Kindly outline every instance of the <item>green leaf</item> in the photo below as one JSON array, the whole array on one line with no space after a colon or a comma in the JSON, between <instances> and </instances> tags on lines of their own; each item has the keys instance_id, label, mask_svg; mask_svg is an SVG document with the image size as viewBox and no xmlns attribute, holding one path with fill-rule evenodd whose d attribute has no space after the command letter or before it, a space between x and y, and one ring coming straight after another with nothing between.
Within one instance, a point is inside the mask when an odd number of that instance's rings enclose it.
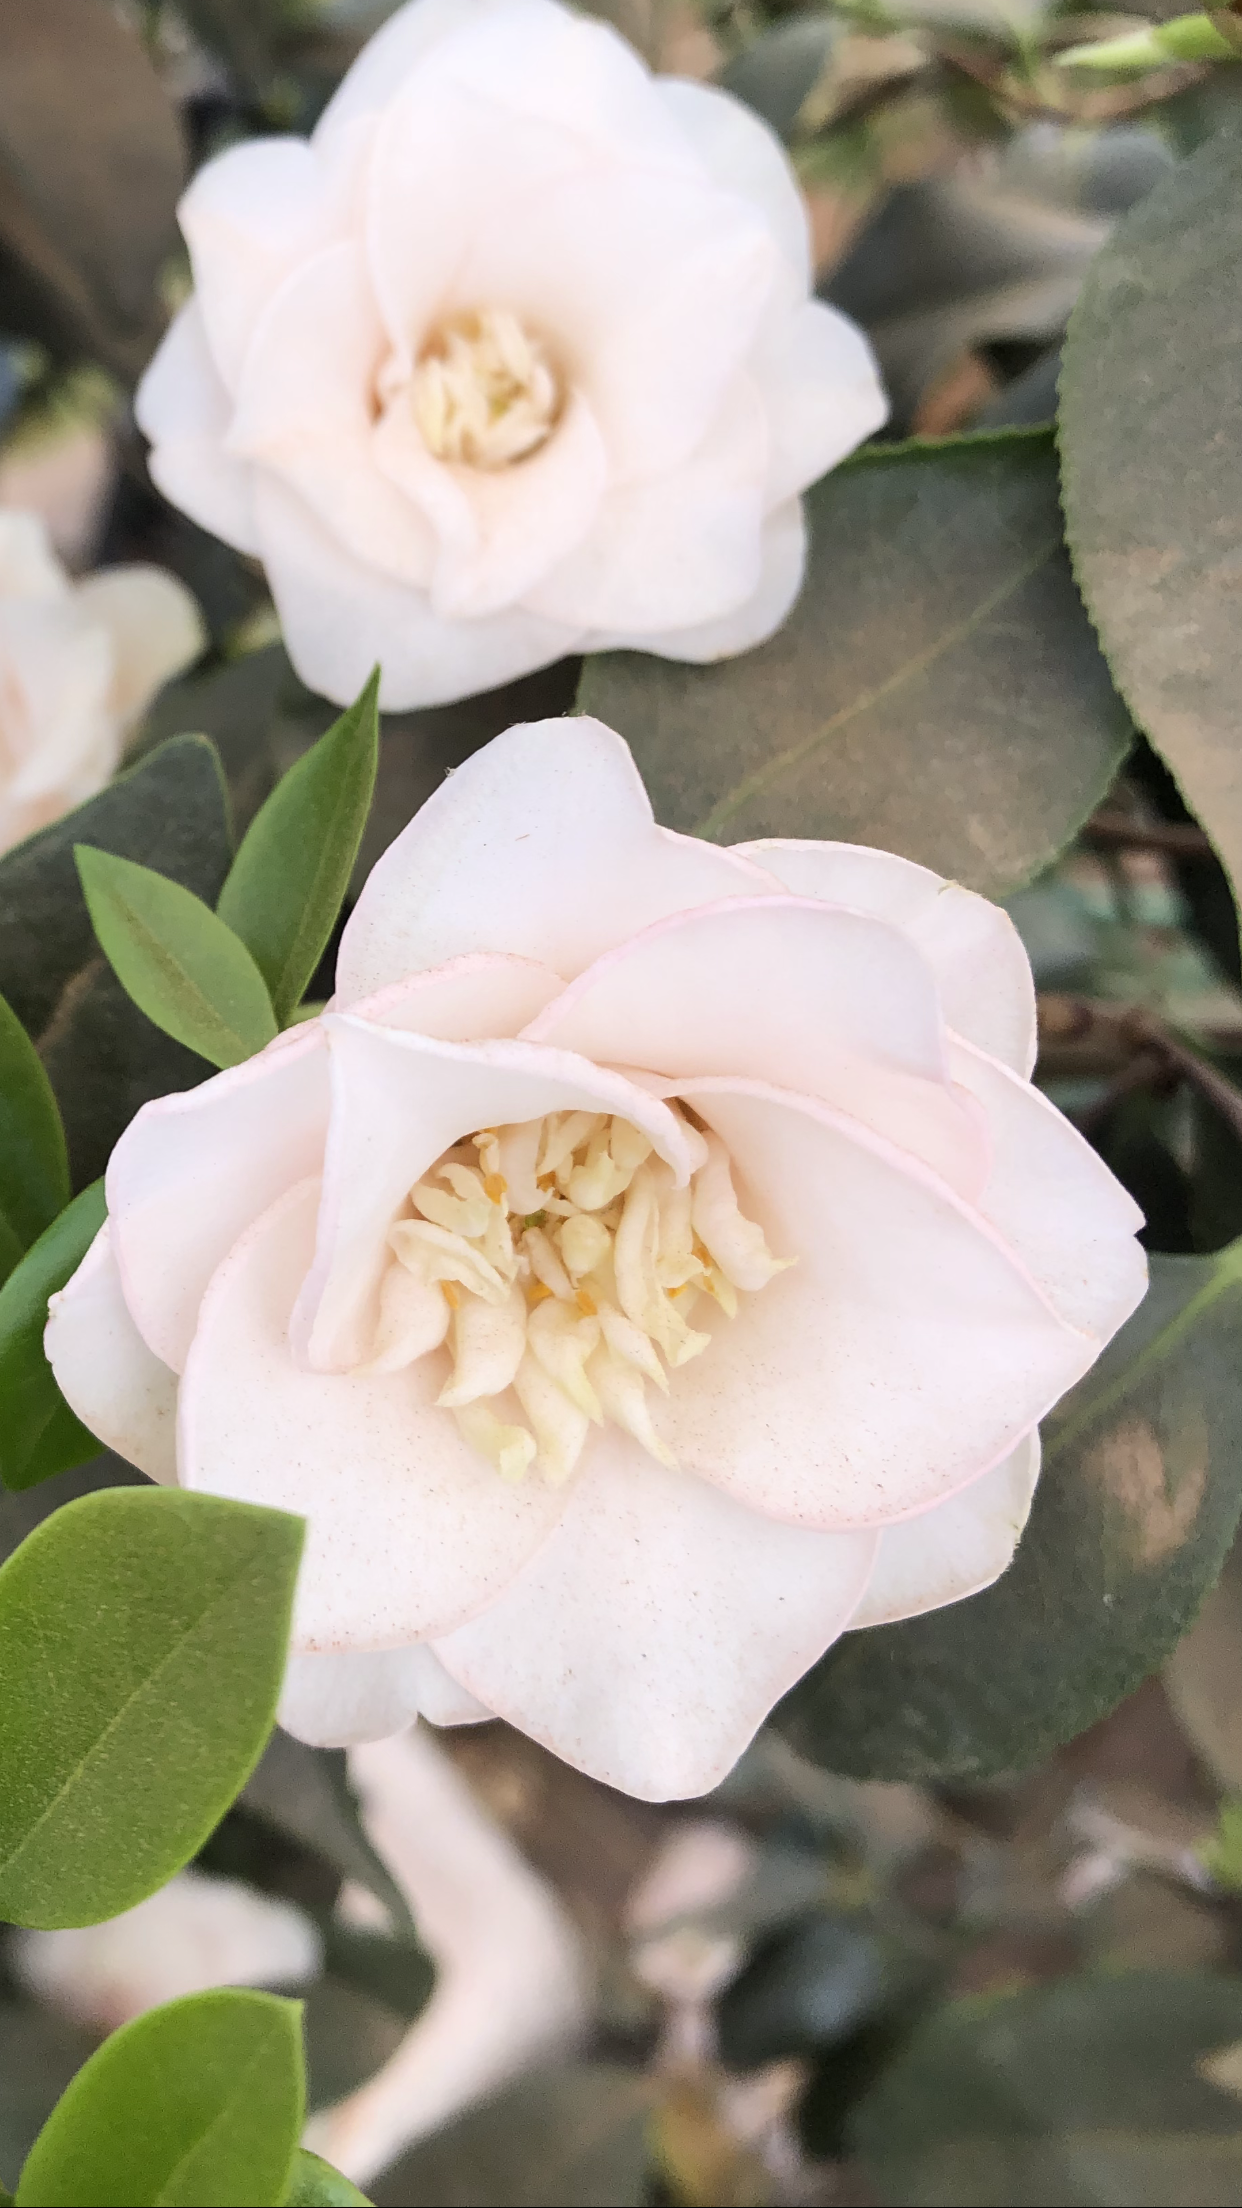
<instances>
[{"instance_id":1,"label":"green leaf","mask_svg":"<svg viewBox=\"0 0 1242 2208\"><path fill-rule=\"evenodd\" d=\"M358 699L282 779L255 818L243 842L220 897L218 915L248 947L268 987L277 1020L283 1025L295 1010L323 954L344 899L370 807L378 763L378 673L376 669Z\"/></svg>"},{"instance_id":2,"label":"green leaf","mask_svg":"<svg viewBox=\"0 0 1242 2208\"><path fill-rule=\"evenodd\" d=\"M1242 893L1242 787L1237 736L1237 702L1242 671L1237 580L1242 563L1242 389L1237 372L1242 336L1242 228L1236 216L1242 187L1242 135L1233 121L1156 189L1117 228L1091 271L1071 322L1061 381L1061 442L1067 518L1076 571L1116 679L1139 725L1170 766L1186 799L1217 846L1238 895Z\"/></svg>"},{"instance_id":3,"label":"green leaf","mask_svg":"<svg viewBox=\"0 0 1242 2208\"><path fill-rule=\"evenodd\" d=\"M1042 867L1072 835L1111 781L1129 740L1128 725L1081 607L1063 551L1051 434L1029 431L868 450L824 479L807 499L812 542L804 591L787 623L769 643L739 658L701 668L621 652L588 659L577 703L628 738L661 822L723 843L781 835L849 840L896 851L990 895L1011 888Z\"/></svg>"},{"instance_id":4,"label":"green leaf","mask_svg":"<svg viewBox=\"0 0 1242 2208\"><path fill-rule=\"evenodd\" d=\"M80 877L98 940L126 991L155 1024L219 1068L238 1064L271 1041L278 1030L264 980L243 942L191 892L150 869L81 844L74 849Z\"/></svg>"},{"instance_id":5,"label":"green leaf","mask_svg":"<svg viewBox=\"0 0 1242 2208\"><path fill-rule=\"evenodd\" d=\"M286 2208L354 2208L354 2204L362 2204L362 2208L368 2208L368 2197L357 2189L348 2178L320 2157L301 2148L295 2155L290 2185L284 2197Z\"/></svg>"},{"instance_id":6,"label":"green leaf","mask_svg":"<svg viewBox=\"0 0 1242 2208\"><path fill-rule=\"evenodd\" d=\"M19 2208L246 2208L284 2202L304 2113L299 2004L266 1993L221 1989L166 2003L115 2032L76 2075L41 2131L22 2172L15 2198Z\"/></svg>"},{"instance_id":7,"label":"green leaf","mask_svg":"<svg viewBox=\"0 0 1242 2208\"><path fill-rule=\"evenodd\" d=\"M68 1202L70 1191L67 1149L59 1110L50 1083L26 1030L0 995L0 1221L24 1251L37 1239Z\"/></svg>"},{"instance_id":8,"label":"green leaf","mask_svg":"<svg viewBox=\"0 0 1242 2208\"><path fill-rule=\"evenodd\" d=\"M72 1201L21 1260L0 1289L0 1479L9 1490L23 1490L98 1454L102 1445L77 1418L62 1397L42 1347L49 1297L71 1278L105 1220L106 1210L103 1181L96 1181Z\"/></svg>"},{"instance_id":9,"label":"green leaf","mask_svg":"<svg viewBox=\"0 0 1242 2208\"><path fill-rule=\"evenodd\" d=\"M1215 2064L1242 2040L1242 1980L1236 1977L1138 1971L1076 1978L991 1999L954 2002L920 2030L855 2113L854 2143L880 2200L914 2208L1041 2208L1046 2202L1159 2208L1166 2202L1234 2201L1242 2146L1242 2109L1237 2092L1214 2080Z\"/></svg>"},{"instance_id":10,"label":"green leaf","mask_svg":"<svg viewBox=\"0 0 1242 2208\"><path fill-rule=\"evenodd\" d=\"M44 1928L97 1922L126 1909L156 1890L200 1847L254 1766L272 1723L284 1666L293 1591L304 1531L300 1519L180 1490L115 1488L71 1502L38 1527L0 1569L0 1770L0 1918Z\"/></svg>"},{"instance_id":11,"label":"green leaf","mask_svg":"<svg viewBox=\"0 0 1242 2208\"><path fill-rule=\"evenodd\" d=\"M1026 1767L1100 1718L1161 1663L1185 1630L1220 1571L1242 1508L1242 1240L1213 1257L1156 1257L1147 1298L1093 1368L1044 1424L1044 1462L1030 1521L1012 1566L990 1590L924 1617L844 1636L781 1704L776 1720L797 1750L843 1774L893 1779L992 1774Z\"/></svg>"},{"instance_id":12,"label":"green leaf","mask_svg":"<svg viewBox=\"0 0 1242 2208\"><path fill-rule=\"evenodd\" d=\"M401 2208L638 2208L648 2197L647 2119L653 2097L652 2083L643 2073L606 2063L565 2066L528 2074L416 2146L374 2183L375 2202Z\"/></svg>"}]
</instances>

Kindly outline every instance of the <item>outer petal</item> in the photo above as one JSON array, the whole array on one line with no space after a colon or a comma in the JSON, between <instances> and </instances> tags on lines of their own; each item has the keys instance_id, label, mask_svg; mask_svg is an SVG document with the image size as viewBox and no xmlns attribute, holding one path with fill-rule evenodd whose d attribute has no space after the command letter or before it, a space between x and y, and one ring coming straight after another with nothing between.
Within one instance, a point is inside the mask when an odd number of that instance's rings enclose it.
<instances>
[{"instance_id":1,"label":"outer petal","mask_svg":"<svg viewBox=\"0 0 1242 2208\"><path fill-rule=\"evenodd\" d=\"M292 1304L312 1257L319 1183L311 1181L286 1194L241 1239L213 1277L180 1390L178 1453L181 1485L306 1515L309 1529L295 1607L294 1644L299 1650L336 1652L399 1645L447 1629L493 1599L545 1538L564 1508L565 1494L535 1480L510 1487L460 1439L454 1420L434 1404L448 1361L432 1354L402 1373L384 1376L336 1376L307 1372L294 1364L288 1337Z\"/></svg>"},{"instance_id":2,"label":"outer petal","mask_svg":"<svg viewBox=\"0 0 1242 2208\"><path fill-rule=\"evenodd\" d=\"M960 1035L1027 1077L1036 1052L1035 993L1029 962L1017 931L1002 908L906 859L860 845L769 839L732 847L768 871L793 892L875 914L899 927L914 940L935 973L946 1021Z\"/></svg>"},{"instance_id":3,"label":"outer petal","mask_svg":"<svg viewBox=\"0 0 1242 2208\"><path fill-rule=\"evenodd\" d=\"M151 1353L137 1331L126 1305L115 1260L109 1223L105 1223L69 1283L51 1298L43 1345L62 1393L85 1425L107 1446L162 1484L176 1483L175 1437L177 1376Z\"/></svg>"},{"instance_id":4,"label":"outer petal","mask_svg":"<svg viewBox=\"0 0 1242 2208\"><path fill-rule=\"evenodd\" d=\"M785 620L801 589L806 557L806 525L800 502L795 498L765 517L760 539L760 577L755 591L741 606L713 620L648 637L635 634L609 634L591 638L585 649L592 651L628 648L654 651L659 655L693 664L707 664L750 650L772 636Z\"/></svg>"},{"instance_id":5,"label":"outer petal","mask_svg":"<svg viewBox=\"0 0 1242 2208\"><path fill-rule=\"evenodd\" d=\"M484 1721L493 1714L449 1677L428 1643L413 1643L404 1648L331 1654L291 1654L287 1667L277 1719L287 1732L315 1747L341 1747L384 1738L402 1730L420 1716L439 1726Z\"/></svg>"},{"instance_id":6,"label":"outer petal","mask_svg":"<svg viewBox=\"0 0 1242 2208\"><path fill-rule=\"evenodd\" d=\"M346 1006L393 981L469 952L498 948L535 960L571 979L603 951L660 917L718 898L771 888L770 881L744 859L656 826L645 790L624 741L596 720L580 717L519 725L491 742L450 776L376 864L344 933L337 963L337 1005Z\"/></svg>"},{"instance_id":7,"label":"outer petal","mask_svg":"<svg viewBox=\"0 0 1242 2208\"><path fill-rule=\"evenodd\" d=\"M957 1496L918 1517L884 1528L872 1579L851 1624L851 1630L880 1625L923 1614L976 1593L994 1582L1009 1566L1030 1512L1040 1464L1039 1432L1031 1432L1004 1461Z\"/></svg>"},{"instance_id":8,"label":"outer petal","mask_svg":"<svg viewBox=\"0 0 1242 2208\"><path fill-rule=\"evenodd\" d=\"M143 376L135 398L135 419L153 448L147 459L152 479L167 498L201 526L241 552L253 555L259 550L252 507L250 469L225 451L224 442L232 416L232 404L208 350L201 311L193 298L179 311Z\"/></svg>"},{"instance_id":9,"label":"outer petal","mask_svg":"<svg viewBox=\"0 0 1242 2208\"><path fill-rule=\"evenodd\" d=\"M975 1197L985 1184L989 1160L984 1117L948 1085L943 1033L933 976L900 930L872 917L792 897L756 897L704 907L660 921L597 961L537 1016L526 1031L526 1039L557 1045L603 1063L634 1066L678 1080L684 1075L733 1075L760 1079L819 1098L921 1158L962 1192Z\"/></svg>"},{"instance_id":10,"label":"outer petal","mask_svg":"<svg viewBox=\"0 0 1242 2208\"><path fill-rule=\"evenodd\" d=\"M193 1090L167 1096L144 1106L115 1147L107 1172L107 1193L118 1262L133 1320L152 1350L177 1372L184 1366L203 1294L216 1268L243 1230L284 1191L321 1167L328 1109L327 1057L322 1029L316 1022Z\"/></svg>"},{"instance_id":11,"label":"outer petal","mask_svg":"<svg viewBox=\"0 0 1242 2208\"><path fill-rule=\"evenodd\" d=\"M804 302L765 332L751 366L766 405L771 441L766 500L774 507L805 489L884 425L888 405L872 350L863 333L836 309L815 300Z\"/></svg>"},{"instance_id":12,"label":"outer petal","mask_svg":"<svg viewBox=\"0 0 1242 2208\"><path fill-rule=\"evenodd\" d=\"M548 968L528 959L479 953L450 960L445 966L392 984L353 1007L356 1013L373 1024L447 1041L460 1042L515 1037L562 989L561 979Z\"/></svg>"},{"instance_id":13,"label":"outer petal","mask_svg":"<svg viewBox=\"0 0 1242 2208\"><path fill-rule=\"evenodd\" d=\"M726 190L742 194L759 213L805 292L812 278L810 240L805 205L787 156L776 134L747 106L717 87L674 78L660 78L655 86L664 104L682 128L714 183Z\"/></svg>"},{"instance_id":14,"label":"outer petal","mask_svg":"<svg viewBox=\"0 0 1242 2208\"><path fill-rule=\"evenodd\" d=\"M1143 1224L1143 1213L1084 1138L1042 1094L975 1048L952 1038L950 1052L955 1077L973 1092L986 1112L992 1136L993 1166L978 1207L1018 1254L1062 1318L1104 1344L1140 1303L1147 1287L1147 1259L1134 1237Z\"/></svg>"},{"instance_id":15,"label":"outer petal","mask_svg":"<svg viewBox=\"0 0 1242 2208\"><path fill-rule=\"evenodd\" d=\"M447 1669L489 1707L587 1774L643 1799L670 1799L702 1794L724 1777L775 1703L849 1623L873 1565L874 1534L817 1534L762 1518L698 1480L666 1470L630 1439L609 1428L591 1447L588 1467L553 1538L489 1610L435 1645Z\"/></svg>"},{"instance_id":16,"label":"outer petal","mask_svg":"<svg viewBox=\"0 0 1242 2208\"><path fill-rule=\"evenodd\" d=\"M318 147L333 139L345 127L375 116L391 101L393 89L445 36L461 29L462 20L461 0L407 0L407 4L397 8L369 39L326 106L312 136ZM505 14L514 0L472 0L474 21Z\"/></svg>"},{"instance_id":17,"label":"outer petal","mask_svg":"<svg viewBox=\"0 0 1242 2208\"><path fill-rule=\"evenodd\" d=\"M620 1113L642 1127L685 1182L690 1160L681 1126L664 1105L613 1073L563 1052L506 1040L457 1046L371 1024L354 1016L326 1015L323 1024L331 1040L332 1108L315 1257L293 1315L293 1339L297 1354L318 1371L346 1370L368 1357L374 1336L377 1291L389 1258L387 1231L403 1210L410 1189L453 1142L481 1127L537 1118L557 1109L583 1109Z\"/></svg>"},{"instance_id":18,"label":"outer petal","mask_svg":"<svg viewBox=\"0 0 1242 2208\"><path fill-rule=\"evenodd\" d=\"M136 565L106 570L86 578L76 589L77 604L88 619L101 621L112 639L114 669L110 705L123 725L138 719L161 686L196 660L208 640L201 614L191 593L171 574L157 567Z\"/></svg>"},{"instance_id":19,"label":"outer petal","mask_svg":"<svg viewBox=\"0 0 1242 2208\"><path fill-rule=\"evenodd\" d=\"M1100 1342L1066 1325L991 1225L916 1160L827 1108L756 1082L689 1081L678 1089L721 1136L732 1156L742 1210L763 1225L770 1249L797 1262L744 1304L735 1321L712 1322L696 1304L693 1322L714 1331L712 1348L679 1371L658 1421L680 1463L775 1516L825 1528L891 1523L927 1511L1000 1462L1095 1359Z\"/></svg>"},{"instance_id":20,"label":"outer petal","mask_svg":"<svg viewBox=\"0 0 1242 2208\"><path fill-rule=\"evenodd\" d=\"M445 620L433 614L427 597L365 565L324 529L303 501L275 476L260 472L255 482L256 548L264 559L290 657L306 684L344 706L354 698L377 661L382 667L381 703L385 711L443 704L511 681L578 649L580 633L541 619L520 608L475 621Z\"/></svg>"},{"instance_id":21,"label":"outer petal","mask_svg":"<svg viewBox=\"0 0 1242 2208\"><path fill-rule=\"evenodd\" d=\"M41 514L13 509L0 509L0 592L4 597L63 602L70 596L70 580L52 547L46 521Z\"/></svg>"},{"instance_id":22,"label":"outer petal","mask_svg":"<svg viewBox=\"0 0 1242 2208\"><path fill-rule=\"evenodd\" d=\"M348 203L337 171L317 158L312 147L297 137L246 140L225 150L200 168L179 205L179 221L191 253L198 302L213 360L226 387L235 393L255 326L276 289L295 267L343 235Z\"/></svg>"}]
</instances>

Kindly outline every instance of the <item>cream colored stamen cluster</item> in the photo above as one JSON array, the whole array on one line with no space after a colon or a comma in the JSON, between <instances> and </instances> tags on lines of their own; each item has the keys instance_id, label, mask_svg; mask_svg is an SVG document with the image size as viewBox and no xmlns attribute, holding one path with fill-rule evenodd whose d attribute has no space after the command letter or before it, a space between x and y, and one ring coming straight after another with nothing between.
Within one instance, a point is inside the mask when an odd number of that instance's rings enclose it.
<instances>
[{"instance_id":1,"label":"cream colored stamen cluster","mask_svg":"<svg viewBox=\"0 0 1242 2208\"><path fill-rule=\"evenodd\" d=\"M531 1465L555 1483L572 1474L592 1426L613 1420L668 1465L674 1461L652 1425L647 1386L668 1392L670 1372L704 1351L711 1337L690 1324L696 1302L706 1294L732 1318L740 1292L759 1290L784 1266L737 1205L727 1153L718 1138L682 1121L696 1162L689 1184L681 1189L642 1131L620 1117L576 1111L478 1133L448 1154L411 1192L411 1214L389 1230L395 1260L383 1283L373 1370L395 1370L448 1339L454 1368L437 1401L454 1412L464 1436L508 1480L519 1481Z\"/></svg>"},{"instance_id":2,"label":"cream colored stamen cluster","mask_svg":"<svg viewBox=\"0 0 1242 2208\"><path fill-rule=\"evenodd\" d=\"M501 469L530 455L542 445L556 423L563 397L559 378L543 344L508 310L486 309L443 324L424 351L412 379L411 399L418 427L430 452L439 459L489 470Z\"/></svg>"}]
</instances>

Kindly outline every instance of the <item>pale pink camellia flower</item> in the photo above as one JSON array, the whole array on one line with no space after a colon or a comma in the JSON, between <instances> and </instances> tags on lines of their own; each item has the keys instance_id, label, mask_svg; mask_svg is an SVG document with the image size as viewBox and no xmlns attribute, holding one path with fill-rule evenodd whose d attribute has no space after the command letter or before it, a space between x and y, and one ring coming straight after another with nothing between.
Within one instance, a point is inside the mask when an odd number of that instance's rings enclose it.
<instances>
[{"instance_id":1,"label":"pale pink camellia flower","mask_svg":"<svg viewBox=\"0 0 1242 2208\"><path fill-rule=\"evenodd\" d=\"M624 645L702 662L745 651L780 626L801 584L805 547L799 494L882 424L887 406L865 338L835 310L812 299L807 219L791 168L775 136L744 106L713 87L653 76L614 31L547 0L410 0L375 34L308 139L249 140L205 164L180 206L195 287L148 370L136 402L157 486L204 527L264 562L293 663L309 685L343 704L381 662L385 708L429 706L487 689L573 653Z\"/></svg>"},{"instance_id":2,"label":"pale pink camellia flower","mask_svg":"<svg viewBox=\"0 0 1242 2208\"><path fill-rule=\"evenodd\" d=\"M67 574L52 548L46 525L36 513L0 508L0 852L99 792L117 770L127 735L161 686L198 656L207 638L195 600L175 577L151 565L117 566L75 581Z\"/></svg>"},{"instance_id":3,"label":"pale pink camellia flower","mask_svg":"<svg viewBox=\"0 0 1242 2208\"><path fill-rule=\"evenodd\" d=\"M854 846L780 840L724 849L659 828L622 739L586 717L515 727L455 771L374 869L343 935L332 1007L235 1069L143 1108L112 1154L106 1226L50 1313L47 1350L65 1396L98 1436L157 1479L303 1514L309 1522L282 1721L312 1743L361 1742L424 1716L448 1724L499 1714L593 1776L642 1797L689 1797L718 1782L775 1703L843 1631L921 1613L977 1591L1006 1568L1027 1514L1038 1467L1037 1424L1142 1298L1139 1211L1092 1150L1028 1081L1035 1043L1031 973L1011 922L987 901L901 858Z\"/></svg>"}]
</instances>

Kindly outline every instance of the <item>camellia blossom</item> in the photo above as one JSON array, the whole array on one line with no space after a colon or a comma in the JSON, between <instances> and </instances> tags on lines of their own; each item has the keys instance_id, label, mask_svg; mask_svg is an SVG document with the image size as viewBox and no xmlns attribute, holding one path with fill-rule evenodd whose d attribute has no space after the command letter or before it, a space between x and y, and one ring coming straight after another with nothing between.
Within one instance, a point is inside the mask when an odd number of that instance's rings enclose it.
<instances>
[{"instance_id":1,"label":"camellia blossom","mask_svg":"<svg viewBox=\"0 0 1242 2208\"><path fill-rule=\"evenodd\" d=\"M428 706L490 688L572 653L626 645L694 662L732 655L770 636L790 610L804 567L801 492L881 425L887 409L867 341L839 312L813 299L807 222L790 164L768 127L723 91L652 75L616 33L547 0L411 0L371 39L309 138L247 141L202 167L180 206L195 286L145 376L136 405L158 487L202 525L265 564L293 664L312 687L344 703L381 662L385 707Z\"/></svg>"},{"instance_id":2,"label":"camellia blossom","mask_svg":"<svg viewBox=\"0 0 1242 2208\"><path fill-rule=\"evenodd\" d=\"M378 1738L421 1713L438 1723L500 1715L587 1772L639 1796L692 1796L720 1780L771 1708L842 1631L910 1616L973 1593L1006 1568L1026 1517L1038 1469L1037 1424L1142 1298L1138 1209L1083 1139L1030 1084L1035 1017L1030 970L1012 923L992 904L901 858L849 845L774 840L725 850L658 827L622 739L585 717L512 728L449 777L375 867L343 935L332 1007L237 1068L142 1108L107 1170L108 1223L50 1313L46 1347L64 1393L95 1434L157 1479L303 1514L308 1522L282 1722L312 1743Z\"/></svg>"},{"instance_id":3,"label":"camellia blossom","mask_svg":"<svg viewBox=\"0 0 1242 2208\"><path fill-rule=\"evenodd\" d=\"M195 600L176 578L158 568L140 565L107 569L74 583L56 558L43 520L34 513L0 508L0 851L8 848L101 790L119 765L124 738L161 686L198 656L206 640Z\"/></svg>"}]
</instances>

